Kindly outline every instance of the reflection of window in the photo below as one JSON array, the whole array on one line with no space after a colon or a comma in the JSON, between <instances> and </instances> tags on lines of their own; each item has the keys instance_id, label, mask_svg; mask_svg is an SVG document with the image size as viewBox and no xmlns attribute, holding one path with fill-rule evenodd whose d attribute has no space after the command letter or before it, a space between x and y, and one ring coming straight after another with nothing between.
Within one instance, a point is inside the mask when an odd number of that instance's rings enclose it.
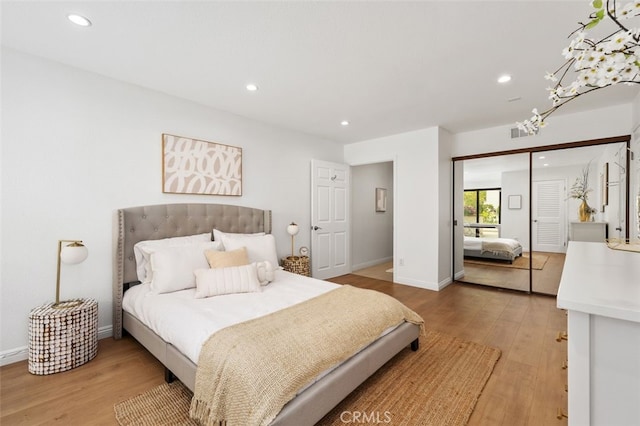
<instances>
[{"instance_id":1,"label":"reflection of window","mask_svg":"<svg viewBox=\"0 0 640 426\"><path fill-rule=\"evenodd\" d=\"M463 206L464 212L464 224L500 224L501 200L501 188L490 188L488 189L474 189L464 190L464 202ZM467 227L464 235L482 237L499 237L499 228Z\"/></svg>"}]
</instances>

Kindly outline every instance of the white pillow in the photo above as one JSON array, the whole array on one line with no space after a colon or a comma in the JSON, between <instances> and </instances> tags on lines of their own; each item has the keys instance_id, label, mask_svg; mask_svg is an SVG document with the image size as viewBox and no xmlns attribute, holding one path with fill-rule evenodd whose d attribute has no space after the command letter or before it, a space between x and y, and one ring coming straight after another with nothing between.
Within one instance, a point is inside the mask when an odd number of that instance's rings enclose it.
<instances>
[{"instance_id":1,"label":"white pillow","mask_svg":"<svg viewBox=\"0 0 640 426\"><path fill-rule=\"evenodd\" d=\"M221 240L226 250L235 250L242 247L246 247L249 260L250 263L268 261L275 266L279 265L278 260L274 235L267 234L262 236L229 237L225 235L222 235Z\"/></svg>"},{"instance_id":2,"label":"white pillow","mask_svg":"<svg viewBox=\"0 0 640 426\"><path fill-rule=\"evenodd\" d=\"M136 270L139 281L143 282L148 282L147 278L149 257L150 253L156 249L166 247L187 245L199 242L211 242L211 233L204 233L189 236L168 238L156 240L151 240L141 241L134 245L134 253L136 264Z\"/></svg>"},{"instance_id":3,"label":"white pillow","mask_svg":"<svg viewBox=\"0 0 640 426\"><path fill-rule=\"evenodd\" d=\"M260 285L264 286L268 284L273 281L275 277L274 268L270 261L264 261L262 262L255 262L256 267L258 280Z\"/></svg>"},{"instance_id":4,"label":"white pillow","mask_svg":"<svg viewBox=\"0 0 640 426\"><path fill-rule=\"evenodd\" d=\"M219 230L214 228L213 231L213 240L216 241L221 241L223 236L225 236L229 238L239 238L257 236L264 236L266 232L250 233L228 233L220 231Z\"/></svg>"},{"instance_id":5,"label":"white pillow","mask_svg":"<svg viewBox=\"0 0 640 426\"><path fill-rule=\"evenodd\" d=\"M149 263L151 271L150 282L151 290L158 294L172 292L195 287L196 285L194 274L195 269L208 268L209 265L206 258L204 252L214 247L214 242L198 243L189 245L160 248L150 253Z\"/></svg>"},{"instance_id":6,"label":"white pillow","mask_svg":"<svg viewBox=\"0 0 640 426\"><path fill-rule=\"evenodd\" d=\"M257 292L262 291L258 278L255 264L248 265L209 269L198 269L194 271L196 286L195 298L202 298L220 295L236 293Z\"/></svg>"}]
</instances>

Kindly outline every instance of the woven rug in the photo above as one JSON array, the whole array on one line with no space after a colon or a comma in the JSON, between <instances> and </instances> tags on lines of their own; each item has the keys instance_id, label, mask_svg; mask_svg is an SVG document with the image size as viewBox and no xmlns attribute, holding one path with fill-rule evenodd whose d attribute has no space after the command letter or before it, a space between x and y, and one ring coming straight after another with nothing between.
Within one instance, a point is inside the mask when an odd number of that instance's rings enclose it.
<instances>
[{"instance_id":1,"label":"woven rug","mask_svg":"<svg viewBox=\"0 0 640 426\"><path fill-rule=\"evenodd\" d=\"M317 425L343 426L347 423L364 423L384 423L390 425L421 425L444 426L465 425L472 413L476 403L500 356L500 350L431 331L421 338L420 351L414 352L407 348L386 364L322 419ZM133 398L115 405L116 419L122 426L195 425L188 417L191 394L179 381L172 384L164 384Z\"/></svg>"},{"instance_id":2,"label":"woven rug","mask_svg":"<svg viewBox=\"0 0 640 426\"><path fill-rule=\"evenodd\" d=\"M465 258L464 263L483 265L500 267L522 269L529 269L529 259L530 253L523 253L523 255L518 257L511 263L501 260L486 260L479 258ZM533 253L532 264L532 268L535 270L542 270L549 258L548 255L537 253Z\"/></svg>"}]
</instances>

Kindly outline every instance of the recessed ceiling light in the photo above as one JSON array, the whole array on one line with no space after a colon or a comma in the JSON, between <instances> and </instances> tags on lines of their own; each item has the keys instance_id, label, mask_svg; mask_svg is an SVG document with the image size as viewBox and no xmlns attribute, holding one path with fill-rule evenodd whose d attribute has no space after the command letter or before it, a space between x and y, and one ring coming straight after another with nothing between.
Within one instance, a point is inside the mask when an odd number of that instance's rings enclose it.
<instances>
[{"instance_id":1,"label":"recessed ceiling light","mask_svg":"<svg viewBox=\"0 0 640 426\"><path fill-rule=\"evenodd\" d=\"M83 16L76 14L68 14L67 17L68 20L77 25L85 27L88 27L92 25L91 21L87 18Z\"/></svg>"},{"instance_id":2,"label":"recessed ceiling light","mask_svg":"<svg viewBox=\"0 0 640 426\"><path fill-rule=\"evenodd\" d=\"M347 126L351 123L347 120L342 120L340 124L343 126Z\"/></svg>"},{"instance_id":3,"label":"recessed ceiling light","mask_svg":"<svg viewBox=\"0 0 640 426\"><path fill-rule=\"evenodd\" d=\"M543 165L544 167L548 167L549 165L549 163L544 163Z\"/></svg>"},{"instance_id":4,"label":"recessed ceiling light","mask_svg":"<svg viewBox=\"0 0 640 426\"><path fill-rule=\"evenodd\" d=\"M255 84L247 84L246 87L247 90L250 91L256 91L258 90L258 86Z\"/></svg>"},{"instance_id":5,"label":"recessed ceiling light","mask_svg":"<svg viewBox=\"0 0 640 426\"><path fill-rule=\"evenodd\" d=\"M537 158L541 159L545 159L546 157L542 155Z\"/></svg>"},{"instance_id":6,"label":"recessed ceiling light","mask_svg":"<svg viewBox=\"0 0 640 426\"><path fill-rule=\"evenodd\" d=\"M500 83L506 83L510 81L511 80L511 76L506 74L501 76L500 76L497 81Z\"/></svg>"}]
</instances>

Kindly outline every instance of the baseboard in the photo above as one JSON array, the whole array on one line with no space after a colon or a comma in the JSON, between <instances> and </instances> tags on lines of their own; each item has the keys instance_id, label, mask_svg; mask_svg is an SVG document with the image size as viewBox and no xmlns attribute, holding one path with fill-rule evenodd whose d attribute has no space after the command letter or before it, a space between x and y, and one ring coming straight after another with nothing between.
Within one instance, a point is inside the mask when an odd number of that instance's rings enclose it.
<instances>
[{"instance_id":1,"label":"baseboard","mask_svg":"<svg viewBox=\"0 0 640 426\"><path fill-rule=\"evenodd\" d=\"M28 359L28 346L21 347L12 349L6 351L0 352L0 366L8 365L17 362L22 361Z\"/></svg>"},{"instance_id":2,"label":"baseboard","mask_svg":"<svg viewBox=\"0 0 640 426\"><path fill-rule=\"evenodd\" d=\"M446 287L453 282L451 278L449 277L445 279L438 283L438 289L439 291L444 289Z\"/></svg>"},{"instance_id":3,"label":"baseboard","mask_svg":"<svg viewBox=\"0 0 640 426\"><path fill-rule=\"evenodd\" d=\"M0 366L7 365L26 360L28 359L28 346L24 346L0 352ZM101 327L98 330L98 339L100 340L105 338L112 337L113 333L113 328L111 324L107 326Z\"/></svg>"},{"instance_id":4,"label":"baseboard","mask_svg":"<svg viewBox=\"0 0 640 426\"><path fill-rule=\"evenodd\" d=\"M454 275L454 280L458 280L464 277L465 273L463 268L463 270L458 272Z\"/></svg>"},{"instance_id":5,"label":"baseboard","mask_svg":"<svg viewBox=\"0 0 640 426\"><path fill-rule=\"evenodd\" d=\"M393 259L392 255L391 257L381 258L383 259L377 259L375 260L352 265L352 271L355 271L366 268L389 262L393 260Z\"/></svg>"}]
</instances>

